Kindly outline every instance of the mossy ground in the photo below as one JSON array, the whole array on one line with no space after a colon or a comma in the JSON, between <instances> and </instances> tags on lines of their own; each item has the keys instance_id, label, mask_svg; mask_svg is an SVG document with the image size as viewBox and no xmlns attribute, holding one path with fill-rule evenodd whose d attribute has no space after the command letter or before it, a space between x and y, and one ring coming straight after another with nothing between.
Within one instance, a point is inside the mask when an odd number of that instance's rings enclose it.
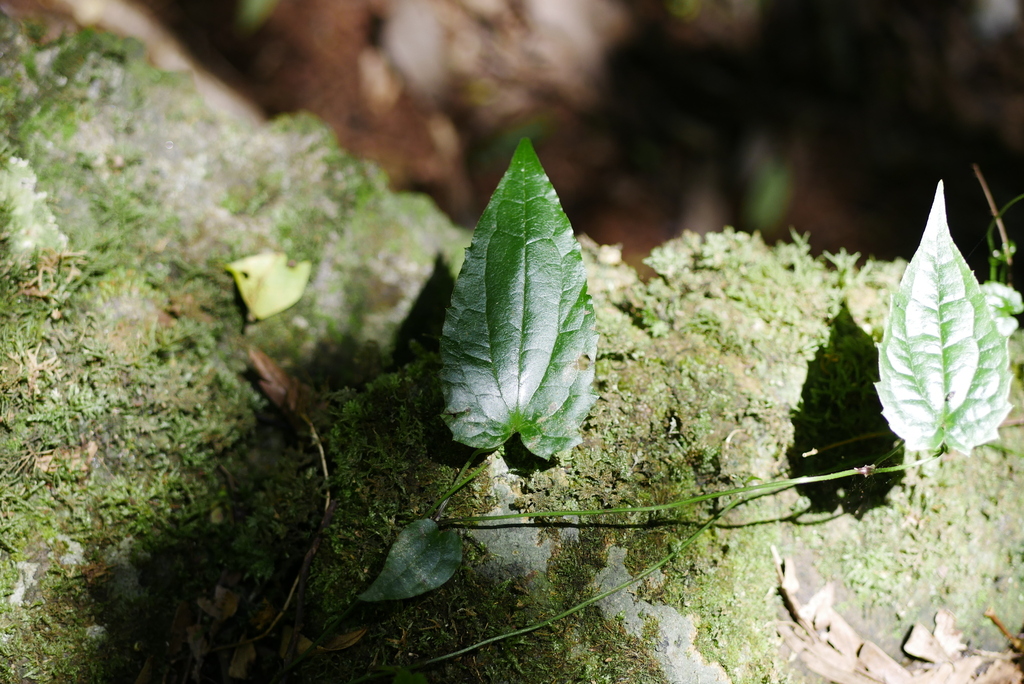
<instances>
[{"instance_id":1,"label":"mossy ground","mask_svg":"<svg viewBox=\"0 0 1024 684\"><path fill-rule=\"evenodd\" d=\"M518 510L574 510L665 503L784 470L780 457L792 437L790 406L778 397L800 395L800 371L829 332L827 323L841 302L840 273L808 257L806 244L784 245L771 252L755 238L731 232L704 240L693 237L663 247L650 261L661 277L645 285L606 248L588 248L601 342L595 383L601 397L584 426L584 443L550 463L522 458L510 444L500 453L519 476L512 506ZM463 570L437 593L378 610L365 609L351 624L373 624L365 642L322 666L335 677L357 675L376 664L409 664L554 615L595 594L594 576L605 566L611 545L627 548L626 567L633 575L669 554L672 544L687 539L715 504L663 516L632 514L584 521L576 534L564 534L565 527L540 524L540 534L554 549L545 569L495 584L480 577L488 553L475 545ZM452 444L439 416L442 408L434 357L428 355L399 375L383 377L346 404L335 427L336 467L366 482L366 491L346 508L354 517L343 525L347 531L317 563L317 588L327 614L342 612L381 564L351 565L359 558L382 558L397 531L440 495L470 451ZM724 531L704 533L666 568L664 584L639 590L646 599L678 606L686 614L698 615L701 651L725 663L736 681L787 681L778 661L764 656L775 648L773 634L763 626L774 617L775 602L764 599L774 579L769 567L756 576L753 558L769 559L768 538L738 554ZM664 681L651 649L655 633L631 635L590 607L547 632L497 644L441 665L430 676L444 681L500 681ZM457 497L448 516L480 514L495 507L485 482L468 495ZM445 605L472 606L472 620L436 610ZM770 302L786 303L787 310L773 312ZM788 387L779 379L794 378L797 384Z\"/></svg>"},{"instance_id":2,"label":"mossy ground","mask_svg":"<svg viewBox=\"0 0 1024 684\"><path fill-rule=\"evenodd\" d=\"M650 259L658 277L644 285L605 248L588 248L601 342L596 381L601 398L584 427L584 444L548 463L503 456L518 474L513 508L522 511L580 509L663 503L748 482L876 462L896 441L884 428L871 384L877 378L875 349L886 312L886 293L897 283L903 265L871 262L855 269L853 254L813 260L801 242L769 250L754 237L729 232L669 243ZM783 661L772 623L781 616L771 546L799 559L807 595L829 579L840 583L841 609L865 636L898 653L899 639L915 620L928 624L937 609L952 608L975 640L995 648L980 608L989 602L1018 615L1021 533L1013 531L1015 466L1005 445L980 450L972 460L959 456L900 478L858 479L759 498L742 506L697 539L664 570L664 582L639 584L637 597L673 606L696 622L696 648L705 658L720 663L733 682L800 682L804 676ZM665 516L623 515L562 527L537 522L540 538L552 544L546 568L499 584L480 579L491 553L472 543L465 567L436 594L360 614L350 624L371 624L371 642L320 664L331 676L356 675L380 664L409 664L542 619L591 596L611 545L627 548L626 567L634 576L663 557L721 504L708 504ZM398 529L444 489L466 453L453 454L440 420L434 357L427 358L350 400L336 431L338 465L379 459L398 480L384 486L390 509L376 529L377 563L362 567L369 582ZM655 627L633 636L591 607L558 626L481 649L427 671L432 681L662 681ZM338 575L344 566L325 554L316 575L326 613L340 612L359 590L358 576ZM495 506L485 483L455 502L451 516L487 512ZM451 467L433 494L421 488L426 472L412 469L419 458ZM365 525L376 499L368 491L353 524ZM415 443L379 440L398 431L418 436ZM825 451L824 446L878 432L882 433ZM469 613L438 613L442 606L471 607ZM821 461L801 455L821 446ZM411 396L433 396L426 405L410 401ZM350 552L354 538L331 553ZM986 484L974 486L969 472Z\"/></svg>"},{"instance_id":3,"label":"mossy ground","mask_svg":"<svg viewBox=\"0 0 1024 684\"><path fill-rule=\"evenodd\" d=\"M144 681L180 674L204 657L207 672L226 667L231 644L265 626L285 601L321 515L325 488L316 451L260 393L247 359L248 348L257 345L293 374L322 390L362 381L388 364L400 327L430 277L455 265L466 238L422 198L390 194L380 171L339 151L326 127L309 117L284 118L259 129L213 113L198 99L186 77L158 72L144 64L138 44L89 31L37 46L27 31L0 15L0 431L0 681ZM301 302L285 315L250 324L223 264L266 249L314 261L314 274ZM252 677L265 679L277 666L276 645L259 641ZM221 605L230 594L233 614Z\"/></svg>"}]
</instances>

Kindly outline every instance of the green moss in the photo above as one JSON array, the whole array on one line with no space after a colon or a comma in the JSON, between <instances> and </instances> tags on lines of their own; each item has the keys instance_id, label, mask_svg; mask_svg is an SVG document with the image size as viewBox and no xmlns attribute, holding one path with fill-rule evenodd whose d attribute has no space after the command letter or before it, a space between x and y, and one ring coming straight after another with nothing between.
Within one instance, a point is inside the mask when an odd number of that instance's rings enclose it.
<instances>
[{"instance_id":1,"label":"green moss","mask_svg":"<svg viewBox=\"0 0 1024 684\"><path fill-rule=\"evenodd\" d=\"M400 373L382 376L357 396L347 395L339 408L332 437L336 496L340 501L334 531L317 560L314 585L322 623L331 614L341 613L375 576L397 531L412 518L423 515L449 484L473 451L451 443L440 415L443 404L436 378L438 363L435 355L426 355ZM400 604L366 606L352 621L371 625L369 633L342 657L309 665L306 676L312 679L353 677L363 673L368 663L411 664L419 657L440 654L494 635L495 630L527 625L568 608L590 591L589 582L575 570L581 562L601 563L607 536L599 533L560 548L547 576L496 581L477 565L488 558L482 548L468 541L467 560L476 561L438 591ZM548 631L502 643L459 660L443 664L430 675L440 681L470 681L512 676L518 681L562 681L586 672L604 682L646 671L648 675L634 681L660 681L640 642L594 622L590 615L561 626L558 638ZM456 498L448 510L449 515L463 515L489 509L488 487L478 485Z\"/></svg>"},{"instance_id":2,"label":"green moss","mask_svg":"<svg viewBox=\"0 0 1024 684\"><path fill-rule=\"evenodd\" d=\"M808 256L806 246L782 247L772 253L754 239L730 233L703 243L692 238L666 247L652 260L664 277L639 288L627 273L593 266L598 283L631 282L633 288L595 288L597 313L602 335L596 381L601 397L585 426L583 446L561 455L553 467L529 465L516 486L511 506L519 510L567 510L670 502L778 467L777 456L791 433L787 407L776 395L799 395L799 385L779 388L776 369L759 361L784 359L797 368L827 331L825 318L839 299L834 273ZM341 446L335 460L340 482L361 481L342 508L353 512L336 537L316 573L327 614L340 612L376 572L360 558L382 558L404 517L426 509L449 480L461 458L448 460L447 434L439 417L441 405L434 358L427 356L397 376L386 376L344 405L332 442ZM501 585L482 583L478 574L499 561L486 552L440 591L442 601L467 601L492 612L493 624L507 628L559 612L592 595L610 544L626 547L628 568L634 574L668 554L674 542L686 539L708 508L681 510L676 526L647 528L648 515L625 515L608 521L621 527L580 531L571 537L543 533L554 548L544 572L508 582L521 587L518 613L502 614ZM706 534L673 562L672 578L650 596L690 612L696 607L714 630L700 632L702 650L735 671L776 682L786 679L775 662L763 657L774 641L760 627L773 613L774 605L762 599L774 580L771 572L752 584L744 620L730 620L725 599L755 563L751 555L734 558L727 531ZM493 659L520 681L573 679L582 671L625 681L658 681L663 676L651 649L655 634L630 634L600 618L598 609L590 609L557 628L555 644L546 629L529 638L532 665L510 657L503 646L488 647L468 665L447 662L436 676L445 681L470 680L481 659ZM412 628L430 619L418 600L359 617L380 638L403 630L415 653L438 655ZM805 302L820 318L808 320L787 308L784 330L773 330L772 300L793 301L793 293L804 286L817 295ZM340 674L356 675L371 662L412 662L370 647L350 653ZM693 311L707 308L734 333L734 345L720 345L720 327L704 330L685 323ZM451 515L485 512L501 501L481 499L485 487L455 501ZM464 627L459 638L428 644L453 650L505 630ZM725 287L730 269L756 275L756 286ZM650 331L645 310L670 323L666 331ZM440 475L444 482L433 491L422 487ZM592 656L598 653L618 654L604 663ZM772 337L772 345L755 333L759 329ZM678 287L692 294L680 298ZM767 542L755 546L766 553Z\"/></svg>"},{"instance_id":3,"label":"green moss","mask_svg":"<svg viewBox=\"0 0 1024 684\"><path fill-rule=\"evenodd\" d=\"M217 648L255 634L284 604L324 508L319 456L258 393L245 361L249 346L261 347L296 377L333 392L309 411L328 445L331 492L339 504L308 578L305 635L313 637L375 577L398 530L430 509L471 455L444 428L436 359L402 323L410 312L434 331L465 241L424 198L391 195L379 170L338 150L329 131L310 117L287 118L255 130L208 113L178 76L161 75L135 59L138 46L87 33L38 49L0 18L0 66L15 97L0 104L3 162L25 158L66 248L15 255L10 250L12 211L3 214L0 295L0 594L12 594L29 562L39 569L19 606L0 596L0 680L133 681L151 656L155 676L180 678L186 649L172 628L177 614ZM547 628L447 660L427 671L431 681L663 681L671 677L662 623L636 607L650 605L696 625L695 650L738 682L794 680L777 654L772 622L779 614L770 546L797 557L814 579L839 581L842 614L883 646L937 607L954 607L977 644L987 639L983 621L969 616L989 600L1020 609L1024 539L1012 513L1020 508L1016 446L1008 442L897 480L847 480L829 496L790 491L748 502L694 540L689 537L722 503L594 520L507 527L464 537L465 562L450 582L434 592L402 602L358 606L336 630L368 628L361 641L345 651L311 658L301 667L304 681L338 681L384 664L412 664L548 618L593 595L610 570L636 575L689 541L664 571L621 597L639 618L608 617L595 605ZM455 496L445 515L657 504L790 474L794 456L818 447L817 470L876 456L882 441L826 451L821 447L875 428L873 345L902 264L855 264L855 254L813 259L804 240L769 248L757 237L730 231L669 242L650 257L655 277L642 284L612 248L585 247L601 341L596 366L599 401L584 426L584 444L548 463L529 458L514 441L491 458L506 462ZM222 264L265 249L315 262L310 286L299 305L278 317L248 325ZM255 679L267 679L279 665L273 652L291 612L258 647ZM228 591L238 599L237 613L219 620L197 608ZM713 678L680 631L678 660ZM1014 338L1015 374L1024 377L1024 347ZM393 349L409 365L386 375Z\"/></svg>"},{"instance_id":4,"label":"green moss","mask_svg":"<svg viewBox=\"0 0 1024 684\"><path fill-rule=\"evenodd\" d=\"M436 257L459 249L467 238L428 207L389 199L380 171L338 150L328 129L308 116L257 129L208 112L184 77L162 74L145 65L138 45L91 31L35 47L0 15L0 90L0 152L4 174L16 157L35 183L30 192L0 202L0 586L0 680L134 681L149 657L158 677L185 665L166 653L174 615L182 601L193 613L190 623L223 646L241 638L263 606L283 606L324 504L317 452L295 434L258 391L245 356L257 344L300 377L323 381L381 366L400 322L434 267ZM267 248L315 259L316 275L302 302L282 319L248 326L223 263ZM344 289L378 248L366 254L358 226L387 226L384 242L401 277L392 281L390 303L365 304ZM25 196L33 202L31 216L67 236L65 244L36 244L13 252ZM216 587L238 592L238 613L218 625L195 609L197 598L211 597ZM229 189L260 177L266 192L235 218L216 206ZM33 563L39 569L18 606L7 600L23 577L18 564ZM269 677L277 661L266 654L256 676ZM65 562L72 544L81 554Z\"/></svg>"},{"instance_id":5,"label":"green moss","mask_svg":"<svg viewBox=\"0 0 1024 684\"><path fill-rule=\"evenodd\" d=\"M1002 639L981 616L988 607L996 607L1000 615L1018 616L1024 609L1024 567L1021 562L1022 538L1010 521L1021 500L1017 480L1020 476L1019 455L983 446L972 458L948 458L930 468L907 472L904 484L889 495L887 506L870 509L856 526L834 524L835 529L805 530L794 536L792 549L808 548L822 556L816 571L840 584L839 607L854 626L876 633L880 644L893 650L914 623L930 624L939 606L955 613L967 639L976 647L997 650L1003 647Z\"/></svg>"},{"instance_id":6,"label":"green moss","mask_svg":"<svg viewBox=\"0 0 1024 684\"><path fill-rule=\"evenodd\" d=\"M280 194L282 177L278 172L260 177L253 184L236 186L229 188L228 193L220 205L232 213L241 214L255 214L261 208ZM290 234L282 237L289 238Z\"/></svg>"},{"instance_id":7,"label":"green moss","mask_svg":"<svg viewBox=\"0 0 1024 684\"><path fill-rule=\"evenodd\" d=\"M510 481L512 510L578 509L659 503L789 473L786 454L871 431L880 419L871 386L875 376L874 342L885 312L885 292L895 284L902 266L869 263L859 271L851 254L812 260L804 243L768 249L754 237L727 233L701 241L692 236L665 246L651 259L660 277L643 286L599 249L588 249L601 339L596 382L601 398L585 425L584 443L549 466L524 461ZM891 636L906 630L910 615L883 630L858 615L872 615L899 597L936 591L952 605L974 606L1008 594L1009 587L998 588L994 567L1011 568L1020 561L1006 552L986 567L988 588L966 587L966 567L947 568L956 579L937 586L924 574L900 570L915 562L957 555L932 535L947 534L952 518L925 535L936 548L916 544L913 558L903 558L905 516L918 516L928 502L903 503L922 473L905 480L846 481L830 493L836 502L859 517L814 514L811 492L786 492L748 502L690 544L665 570L663 583L645 584L637 593L647 601L672 606L696 622L696 651L721 664L733 681L788 682L795 676L777 654L778 638L769 626L780 613L770 547L796 553L828 577L856 586L841 607L866 635L896 651ZM483 583L502 562L496 551L474 545L466 566L438 595L486 611L501 629L482 629L471 621L458 639L428 641L414 635L415 625L431 624L430 598L363 613L353 623L370 624L377 641L397 632L431 657L548 615L591 597L611 544L626 549L626 568L634 575L666 556L717 504L674 512L675 525L647 527L649 516L625 515L603 520L618 528L543 528L539 533L551 554L540 573ZM346 401L346 419L339 422L334 442L355 445L337 464L380 462L396 481L379 481L361 496L357 518L394 525L340 539L318 572L328 614L339 612L376 571L364 562L368 536L374 539L370 556L381 559L403 520L401 497L385 494L386 507L374 514L374 492L409 492L442 460L427 445L448 443L437 416L440 406L430 356L403 372ZM476 681L482 662L492 663L513 681L572 679L583 672L625 681L658 681L658 627L651 621L636 635L590 608L553 629L519 639L537 662L529 667L499 646L486 647L468 661L444 664L428 674L440 681ZM870 461L886 437L831 452L815 469ZM375 662L403 662L395 649L352 651L339 673L356 675ZM481 485L454 504L453 515L487 512L503 501ZM961 544L994 512L957 495L948 510L982 510L965 528ZM409 513L429 506L430 492L422 489L406 499ZM926 622L941 603L921 601L913 619ZM501 592L512 586L517 614L502 613ZM1013 468L988 479L1001 488L1013 479ZM418 435L422 442L379 440L395 433ZM611 665L579 654L616 653ZM433 396L428 403L413 409L409 396ZM941 486L969 481L966 470ZM367 572L339 575L347 564ZM514 466L514 449L504 456ZM988 502L1005 495L988 492Z\"/></svg>"}]
</instances>

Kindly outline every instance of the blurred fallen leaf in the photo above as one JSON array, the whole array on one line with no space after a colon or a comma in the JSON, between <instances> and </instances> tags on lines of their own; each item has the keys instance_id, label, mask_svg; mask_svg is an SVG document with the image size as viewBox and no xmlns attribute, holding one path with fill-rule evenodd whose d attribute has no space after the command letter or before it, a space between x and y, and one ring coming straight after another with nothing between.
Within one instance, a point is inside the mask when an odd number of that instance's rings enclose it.
<instances>
[{"instance_id":1,"label":"blurred fallen leaf","mask_svg":"<svg viewBox=\"0 0 1024 684\"><path fill-rule=\"evenodd\" d=\"M222 621L227 619L234 615L237 609L239 599L238 595L221 585L216 585L214 592L214 599L212 600L201 596L196 602L199 607L211 617L218 621Z\"/></svg>"},{"instance_id":2,"label":"blurred fallen leaf","mask_svg":"<svg viewBox=\"0 0 1024 684\"><path fill-rule=\"evenodd\" d=\"M279 655L282 660L286 659L289 645L292 637L293 629L289 626L285 626L282 630L282 636L279 651ZM300 633L298 637L295 653L300 656L303 653L312 645L312 641Z\"/></svg>"},{"instance_id":3,"label":"blurred fallen leaf","mask_svg":"<svg viewBox=\"0 0 1024 684\"><path fill-rule=\"evenodd\" d=\"M225 620L231 617L236 613L239 600L238 594L218 584L215 589L215 596L214 601L220 613L220 619Z\"/></svg>"},{"instance_id":4,"label":"blurred fallen leaf","mask_svg":"<svg viewBox=\"0 0 1024 684\"><path fill-rule=\"evenodd\" d=\"M967 646L962 640L963 632L956 629L955 622L955 616L949 611L945 609L940 609L936 615L935 620L936 626L934 631L934 635L945 652L951 655L958 654L966 650Z\"/></svg>"},{"instance_id":5,"label":"blurred fallen leaf","mask_svg":"<svg viewBox=\"0 0 1024 684\"><path fill-rule=\"evenodd\" d=\"M299 381L280 368L271 358L258 349L250 348L249 358L260 377L259 386L269 400L282 411L294 429L300 431L309 425L306 413L313 390Z\"/></svg>"},{"instance_id":6,"label":"blurred fallen leaf","mask_svg":"<svg viewBox=\"0 0 1024 684\"><path fill-rule=\"evenodd\" d=\"M911 674L878 646L871 642L864 642L858 654L858 663L874 678L886 684L904 684L912 681Z\"/></svg>"},{"instance_id":7,"label":"blurred fallen leaf","mask_svg":"<svg viewBox=\"0 0 1024 684\"><path fill-rule=\"evenodd\" d=\"M787 646L804 664L808 669L837 684L1023 684L1019 665L1007 661L1008 654L979 654L964 656L965 647L961 640L962 633L956 628L954 615L945 609L937 612L933 633L921 625L915 625L903 648L906 654L929 663L912 665L907 669L872 642L861 639L847 622L833 609L834 589L831 582L814 594L807 604L802 604L795 595L799 588L792 559L782 560L773 546L780 593L793 621L777 621L777 630Z\"/></svg>"},{"instance_id":8,"label":"blurred fallen leaf","mask_svg":"<svg viewBox=\"0 0 1024 684\"><path fill-rule=\"evenodd\" d=\"M366 633L368 628L365 627L345 634L335 636L322 645L317 647L318 652L336 651L346 649L358 643Z\"/></svg>"},{"instance_id":9,"label":"blurred fallen leaf","mask_svg":"<svg viewBox=\"0 0 1024 684\"><path fill-rule=\"evenodd\" d=\"M1010 661L1002 660L996 662L975 680L974 684L1020 684L1024 678L1017 664Z\"/></svg>"},{"instance_id":10,"label":"blurred fallen leaf","mask_svg":"<svg viewBox=\"0 0 1024 684\"><path fill-rule=\"evenodd\" d=\"M194 618L187 602L181 601L178 605L172 622L168 644L168 654L174 656L179 652L186 641L187 637L186 629L194 623Z\"/></svg>"},{"instance_id":11,"label":"blurred fallen leaf","mask_svg":"<svg viewBox=\"0 0 1024 684\"><path fill-rule=\"evenodd\" d=\"M153 657L151 656L147 658L147 659L140 673L133 684L149 684L152 678L153 662Z\"/></svg>"},{"instance_id":12,"label":"blurred fallen leaf","mask_svg":"<svg viewBox=\"0 0 1024 684\"><path fill-rule=\"evenodd\" d=\"M186 627L187 641L192 652L193 658L198 661L201 661L209 651L209 646L208 642L205 638L203 629L201 625L196 624Z\"/></svg>"},{"instance_id":13,"label":"blurred fallen leaf","mask_svg":"<svg viewBox=\"0 0 1024 684\"><path fill-rule=\"evenodd\" d=\"M285 253L265 253L244 258L226 265L226 269L233 275L240 294L248 309L250 317L255 320L262 320L287 309L296 303L301 297L306 287L311 271L311 262L307 261L296 263L289 260Z\"/></svg>"},{"instance_id":14,"label":"blurred fallen leaf","mask_svg":"<svg viewBox=\"0 0 1024 684\"><path fill-rule=\"evenodd\" d=\"M951 662L951 657L946 652L936 637L923 626L915 623L903 647L904 652L919 659L938 664Z\"/></svg>"},{"instance_id":15,"label":"blurred fallen leaf","mask_svg":"<svg viewBox=\"0 0 1024 684\"><path fill-rule=\"evenodd\" d=\"M306 413L314 395L312 389L291 376L282 369L267 355L255 348L250 348L249 357L261 378L260 387L270 400L281 409L295 431L301 434L307 427L311 438L318 451L325 482L329 480L329 476L324 449L316 429ZM326 494L325 507L330 505L330 494L329 489Z\"/></svg>"},{"instance_id":16,"label":"blurred fallen leaf","mask_svg":"<svg viewBox=\"0 0 1024 684\"><path fill-rule=\"evenodd\" d=\"M262 631L271 624L277 614L277 610L273 606L265 597L261 603L259 608L250 619L250 623L257 631Z\"/></svg>"},{"instance_id":17,"label":"blurred fallen leaf","mask_svg":"<svg viewBox=\"0 0 1024 684\"><path fill-rule=\"evenodd\" d=\"M315 653L319 654L347 649L359 642L366 633L368 628L362 628L345 634L337 635L330 639L324 644L317 646ZM286 658L286 653L293 631L293 627L287 626L283 628L279 654L282 659ZM300 655L309 649L312 645L312 641L300 633L296 645L295 654Z\"/></svg>"},{"instance_id":18,"label":"blurred fallen leaf","mask_svg":"<svg viewBox=\"0 0 1024 684\"><path fill-rule=\"evenodd\" d=\"M214 602L205 597L199 597L196 601L197 606L208 615L216 620L220 620L220 611Z\"/></svg>"},{"instance_id":19,"label":"blurred fallen leaf","mask_svg":"<svg viewBox=\"0 0 1024 684\"><path fill-rule=\"evenodd\" d=\"M235 648L230 664L228 673L231 678L240 679L247 679L250 666L255 661L256 655L256 650L253 642L247 642Z\"/></svg>"},{"instance_id":20,"label":"blurred fallen leaf","mask_svg":"<svg viewBox=\"0 0 1024 684\"><path fill-rule=\"evenodd\" d=\"M218 525L222 524L227 518L224 507L220 505L216 505L210 510L209 519L211 524Z\"/></svg>"}]
</instances>

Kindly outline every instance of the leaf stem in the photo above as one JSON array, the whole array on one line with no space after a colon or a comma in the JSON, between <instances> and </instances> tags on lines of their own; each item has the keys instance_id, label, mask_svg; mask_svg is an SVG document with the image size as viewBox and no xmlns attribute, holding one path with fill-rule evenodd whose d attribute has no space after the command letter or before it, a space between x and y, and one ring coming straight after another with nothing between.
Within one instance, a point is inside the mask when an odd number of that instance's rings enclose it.
<instances>
[{"instance_id":1,"label":"leaf stem","mask_svg":"<svg viewBox=\"0 0 1024 684\"><path fill-rule=\"evenodd\" d=\"M442 521L448 525L521 518L557 517L636 512L650 512L674 509L685 505L735 494L759 494L734 500L721 509L685 540L676 546L670 553L629 580L613 588L600 593L556 615L523 628L488 638L453 652L406 667L412 671L458 657L487 645L535 631L576 613L632 585L670 563L685 549L733 508L756 497L795 486L837 479L854 475L865 475L865 466L828 474L796 478L775 482L764 483L703 495L661 505L640 507L623 507L611 509L584 511L549 511L491 516L476 516ZM904 471L933 461L943 455L941 450L929 456L903 465L887 467L872 467L871 474L896 472ZM285 669L291 669L326 636L328 632L348 614L351 608L343 615L330 621L322 634L311 647ZM393 675L392 668L368 673L349 681L348 684L356 684ZM468 476L458 481L447 496L452 494L482 471L482 466Z\"/></svg>"},{"instance_id":2,"label":"leaf stem","mask_svg":"<svg viewBox=\"0 0 1024 684\"><path fill-rule=\"evenodd\" d=\"M1005 261L1007 266L1007 285L1012 286L1012 254L1010 247L1010 243L1002 217L1002 213L998 210L993 197L982 172L978 164L974 163L972 167L985 196L995 223L998 228L1001 238Z\"/></svg>"},{"instance_id":3,"label":"leaf stem","mask_svg":"<svg viewBox=\"0 0 1024 684\"><path fill-rule=\"evenodd\" d=\"M489 460L485 460L479 467L464 478L462 476L464 472L468 469L470 465L478 456L489 452L491 450L485 449L477 449L472 454L457 476L455 484L442 496L426 514L424 518L432 518L441 515L451 497L467 484L478 476L485 468L489 466Z\"/></svg>"},{"instance_id":4,"label":"leaf stem","mask_svg":"<svg viewBox=\"0 0 1024 684\"><path fill-rule=\"evenodd\" d=\"M432 658L412 666L406 666L407 669L420 669L447 660L458 657L492 643L533 632L580 611L640 581L671 562L700 536L731 509L746 501L746 499L738 499L726 506L707 521L684 541L679 544L667 555L627 581L600 593L556 615L523 628L497 635L439 657ZM377 671L349 681L348 684L357 684L391 674Z\"/></svg>"},{"instance_id":5,"label":"leaf stem","mask_svg":"<svg viewBox=\"0 0 1024 684\"><path fill-rule=\"evenodd\" d=\"M821 454L826 451L860 441L881 437L892 434L890 430L884 430L875 432L862 434L851 438L833 443L819 449L813 449L801 455L804 457Z\"/></svg>"},{"instance_id":6,"label":"leaf stem","mask_svg":"<svg viewBox=\"0 0 1024 684\"><path fill-rule=\"evenodd\" d=\"M448 525L463 525L475 523L528 518L587 516L629 513L645 513L671 510L688 505L732 495L756 492L770 492L779 491L796 486L838 479L855 475L864 475L864 468L854 468L824 475L799 477L775 482L768 482L701 495L664 504L636 507L621 507L605 509L548 511L481 516L448 519L439 522ZM897 466L875 468L871 473L876 474L904 471L936 459L941 454L934 454L910 463Z\"/></svg>"}]
</instances>

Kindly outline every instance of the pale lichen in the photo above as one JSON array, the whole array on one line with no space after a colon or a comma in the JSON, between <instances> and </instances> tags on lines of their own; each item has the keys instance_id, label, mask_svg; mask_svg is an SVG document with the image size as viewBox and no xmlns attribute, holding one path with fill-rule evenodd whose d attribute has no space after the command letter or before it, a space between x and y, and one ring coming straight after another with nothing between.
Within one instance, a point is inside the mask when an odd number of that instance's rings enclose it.
<instances>
[{"instance_id":1,"label":"pale lichen","mask_svg":"<svg viewBox=\"0 0 1024 684\"><path fill-rule=\"evenodd\" d=\"M37 180L27 161L13 156L7 159L6 168L0 168L0 216L4 216L4 235L13 254L25 254L44 249L63 251L67 245L67 236L60 232L55 219L46 204L46 193L36 191Z\"/></svg>"}]
</instances>

